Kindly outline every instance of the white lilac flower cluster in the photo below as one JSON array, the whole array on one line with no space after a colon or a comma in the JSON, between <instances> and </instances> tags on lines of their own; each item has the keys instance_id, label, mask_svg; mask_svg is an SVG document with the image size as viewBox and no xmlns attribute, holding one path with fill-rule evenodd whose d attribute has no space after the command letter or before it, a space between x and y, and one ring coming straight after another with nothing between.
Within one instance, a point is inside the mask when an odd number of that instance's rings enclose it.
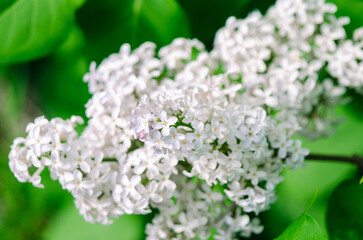
<instances>
[{"instance_id":1,"label":"white lilac flower cluster","mask_svg":"<svg viewBox=\"0 0 363 240\"><path fill-rule=\"evenodd\" d=\"M328 57L328 65L329 73L339 81L339 84L343 86L355 88L358 92L363 93L363 42L363 28L359 28L354 33L353 40L346 40L341 43L336 49L333 54Z\"/></svg>"},{"instance_id":2,"label":"white lilac flower cluster","mask_svg":"<svg viewBox=\"0 0 363 240\"><path fill-rule=\"evenodd\" d=\"M334 17L336 6L321 0L279 0L263 15L256 11L241 21L231 16L223 28L217 32L213 48L209 53L200 41L179 38L156 52L156 46L148 41L132 52L128 44L122 45L119 53L112 54L98 66L92 62L89 72L84 77L92 97L86 105L87 125L79 136L75 126L84 122L77 116L69 120L38 118L27 126L27 137L15 139L9 155L11 169L20 182L30 182L37 187L43 187L40 174L47 168L53 178L74 196L77 208L87 221L108 224L123 214L146 214L156 209L156 215L146 229L148 239L207 239L212 236L216 239L232 239L239 236L249 237L252 233L259 234L263 228L257 215L276 200L275 188L282 181L281 172L285 167L294 168L304 165L304 158L310 152L292 137L297 133L315 137L330 134L337 120L331 116L333 107L341 102L347 88L361 92L363 88L363 29L356 30L353 40L347 40L343 27L350 19Z\"/></svg>"},{"instance_id":3,"label":"white lilac flower cluster","mask_svg":"<svg viewBox=\"0 0 363 240\"><path fill-rule=\"evenodd\" d=\"M333 77L341 77L330 73L331 68L325 66L333 64L336 60L334 55L338 43L345 43L345 33L343 26L350 20L346 18L336 18L333 14L336 10L335 5L319 0L310 1L300 0L280 0L263 16L258 12L251 13L246 19L238 20L232 17L227 20L226 26L218 31L215 40L215 46L211 53L212 57L221 61L224 68L239 79L248 90L249 96L242 96L251 104L259 104L263 103L267 106L286 111L283 118L290 116L290 112L296 111L298 123L303 129L300 133L311 138L318 137L325 134L330 134L329 130L338 120L331 117L327 118L328 114L334 106L342 102L342 97L345 92L345 86L352 86L348 84L342 85ZM351 53L349 61L355 57Z\"/></svg>"},{"instance_id":4,"label":"white lilac flower cluster","mask_svg":"<svg viewBox=\"0 0 363 240\"><path fill-rule=\"evenodd\" d=\"M252 107L238 103L238 92L244 90L242 84L231 84L228 75L222 74L205 79L203 84L194 83L193 87L182 89L173 89L170 83L165 83L169 86L165 92L156 91L154 97L143 96L138 106L133 110L134 118L133 124L137 137L148 147L153 147L156 154L163 156L175 155L178 162L179 172L190 179L195 178L204 181L207 187L220 186L225 194L222 203L226 200L245 218L249 218L266 209L276 199L275 192L276 185L282 180L280 174L283 168L289 166L296 167L302 164L308 150L301 147L301 142L292 140L292 135L296 130L293 123L289 122L282 123L271 117L266 117L266 111L261 107ZM196 232L202 231L197 236L210 236L201 230L205 226L214 222L223 236L230 236L237 232L248 235L244 228L250 226L233 222L229 227L225 217L224 224L218 223L213 218L209 220L198 221L201 225L188 226L188 231L182 233L189 238L193 238L195 233L190 231L195 228ZM170 206L165 207L163 202L159 207L161 215L156 219L164 218L163 222L168 222L167 219L172 219L175 214ZM185 223L194 223L193 219L199 219L193 214L185 214L191 219ZM229 208L215 201L214 208L222 209ZM177 233L179 228L172 224L166 227ZM164 208L169 215L165 216ZM194 185L194 190L200 188ZM215 218L220 218L219 214Z\"/></svg>"}]
</instances>

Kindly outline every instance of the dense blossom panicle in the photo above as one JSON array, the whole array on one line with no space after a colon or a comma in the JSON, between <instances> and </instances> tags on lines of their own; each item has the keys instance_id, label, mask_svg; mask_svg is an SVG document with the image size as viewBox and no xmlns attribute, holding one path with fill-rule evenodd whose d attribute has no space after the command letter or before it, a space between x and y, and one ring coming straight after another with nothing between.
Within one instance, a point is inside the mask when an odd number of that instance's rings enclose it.
<instances>
[{"instance_id":1,"label":"dense blossom panicle","mask_svg":"<svg viewBox=\"0 0 363 240\"><path fill-rule=\"evenodd\" d=\"M212 50L208 52L202 43L195 39L178 38L157 52L155 44L147 42L132 51L129 44L122 45L119 52L111 55L98 65L92 63L84 79L92 96L86 105L87 125L80 135L75 129L77 124L83 124L83 120L77 116L67 120L38 117L26 127L26 138L15 138L9 156L9 167L20 182L30 182L37 187L43 187L40 174L47 167L52 177L74 196L76 206L87 221L107 224L124 214L146 214L157 208L158 212L146 228L147 239L233 239L239 236L248 237L264 230L257 215L276 200L276 186L283 180L281 173L284 168L304 167L304 159L310 153L294 136L298 134L314 138L331 134L339 120L334 118L333 107L347 100L342 98L347 90L363 92L363 28L356 30L352 40L347 40L343 26L349 23L349 19L335 17L336 6L323 0L279 0L263 15L256 10L244 19L229 18L225 26L217 32Z\"/></svg>"}]
</instances>

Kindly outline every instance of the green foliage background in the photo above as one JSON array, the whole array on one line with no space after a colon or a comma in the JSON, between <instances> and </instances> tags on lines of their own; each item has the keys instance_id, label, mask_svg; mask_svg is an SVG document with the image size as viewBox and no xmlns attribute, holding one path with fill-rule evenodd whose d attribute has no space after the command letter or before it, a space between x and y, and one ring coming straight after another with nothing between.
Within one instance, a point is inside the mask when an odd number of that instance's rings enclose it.
<instances>
[{"instance_id":1,"label":"green foliage background","mask_svg":"<svg viewBox=\"0 0 363 240\"><path fill-rule=\"evenodd\" d=\"M76 209L69 193L63 191L58 183L52 181L45 175L45 189L36 189L30 185L17 182L8 168L8 153L12 140L17 136L24 136L25 125L37 116L44 115L49 118L58 117L68 118L72 115L84 116L84 105L90 96L82 77L87 71L91 61L99 62L110 54L117 51L122 43L129 42L133 49L145 41L153 41L160 47L171 42L176 37L198 38L211 50L215 31L223 26L228 16L244 17L255 8L264 12L274 1L270 0L124 0L0 0L0 239L53 239L88 239L115 239L136 240L145 238L144 231L145 224L150 220L150 216L123 216L110 226L94 225L85 222ZM358 239L362 238L363 201L362 186L357 185L358 179L350 180L340 184L344 179L352 178L357 174L354 166L342 163L322 162L308 162L306 168L284 172L285 181L278 187L279 199L268 212L261 214L265 229L262 235L254 238L263 239L273 239L282 233L287 226L304 212L317 186L320 192L309 212L317 221L325 233L329 232L331 239ZM345 119L333 137L312 142L304 141L304 145L314 153L346 155L363 154L363 97L354 100L354 104L343 108L337 108L337 114ZM363 25L363 0L333 0L338 6L338 15L345 15L351 17L351 25L346 29L349 35L354 29Z\"/></svg>"}]
</instances>

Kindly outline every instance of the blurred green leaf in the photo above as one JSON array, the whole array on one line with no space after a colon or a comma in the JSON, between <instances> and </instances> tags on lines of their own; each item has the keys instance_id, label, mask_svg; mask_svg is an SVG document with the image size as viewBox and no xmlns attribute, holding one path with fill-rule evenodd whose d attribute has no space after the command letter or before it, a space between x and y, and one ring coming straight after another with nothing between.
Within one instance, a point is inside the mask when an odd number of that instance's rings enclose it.
<instances>
[{"instance_id":1,"label":"blurred green leaf","mask_svg":"<svg viewBox=\"0 0 363 240\"><path fill-rule=\"evenodd\" d=\"M54 47L61 43L67 36L72 29L71 27L74 23L74 12L76 7L80 5L82 1L70 0L18 0L3 12L0 16L0 31L2 35L0 39L0 64L10 64L22 62L37 58L45 55L52 51Z\"/></svg>"},{"instance_id":2,"label":"blurred green leaf","mask_svg":"<svg viewBox=\"0 0 363 240\"><path fill-rule=\"evenodd\" d=\"M183 10L176 0L127 0L123 1L115 0L105 0L101 1L95 0L88 0L82 8L77 13L77 21L81 27L85 35L86 43L85 52L90 60L100 61L113 52L118 52L122 43L130 43L134 49L146 41L151 41L157 44L158 48L170 43L175 37L190 37L190 33L189 22ZM103 16L101 17L89 17L91 16Z\"/></svg>"},{"instance_id":3,"label":"blurred green leaf","mask_svg":"<svg viewBox=\"0 0 363 240\"><path fill-rule=\"evenodd\" d=\"M86 1L87 0L69 0L73 5L75 9L77 9L81 7Z\"/></svg>"},{"instance_id":4,"label":"blurred green leaf","mask_svg":"<svg viewBox=\"0 0 363 240\"><path fill-rule=\"evenodd\" d=\"M2 73L0 73L0 123L0 139L2 138L6 141L10 141L17 134L22 134L23 129L19 130L19 120L23 118L23 113L25 105L26 99L26 93L28 89L29 73L29 67L26 65L18 65L5 68Z\"/></svg>"},{"instance_id":5,"label":"blurred green leaf","mask_svg":"<svg viewBox=\"0 0 363 240\"><path fill-rule=\"evenodd\" d=\"M68 58L71 56L73 59L74 55L78 55L83 54L83 51L85 43L85 39L82 31L77 25L73 25L73 27L70 33L62 44L54 51L54 55L58 58Z\"/></svg>"},{"instance_id":6,"label":"blurred green leaf","mask_svg":"<svg viewBox=\"0 0 363 240\"><path fill-rule=\"evenodd\" d=\"M0 3L0 14L13 4L17 1L15 0L1 0Z\"/></svg>"},{"instance_id":7,"label":"blurred green leaf","mask_svg":"<svg viewBox=\"0 0 363 240\"><path fill-rule=\"evenodd\" d=\"M277 238L274 240L303 240L307 239L312 240L323 240L328 239L324 232L322 230L319 225L314 218L309 215L308 212L317 197L318 191L317 189L316 192L311 202L308 207L303 214L287 227L287 229Z\"/></svg>"},{"instance_id":8,"label":"blurred green leaf","mask_svg":"<svg viewBox=\"0 0 363 240\"><path fill-rule=\"evenodd\" d=\"M32 83L37 86L36 92L34 96L37 103L43 110L45 114L48 118L57 117L68 118L73 115L79 115L85 118L85 110L84 106L90 97L88 90L87 84L83 82L83 76L88 68L88 62L83 52L84 42L84 38L81 30L75 25L72 32L60 47L55 50L53 54L48 57L36 62L32 64Z\"/></svg>"},{"instance_id":9,"label":"blurred green leaf","mask_svg":"<svg viewBox=\"0 0 363 240\"><path fill-rule=\"evenodd\" d=\"M359 185L359 178L355 177L344 181L335 189L330 198L328 207L327 216L327 222L328 230L331 240L357 240L362 239L363 233L363 209L362 205L363 201L363 185Z\"/></svg>"},{"instance_id":10,"label":"blurred green leaf","mask_svg":"<svg viewBox=\"0 0 363 240\"><path fill-rule=\"evenodd\" d=\"M133 37L132 42L138 45L146 41L153 41L163 45L170 43L175 37L189 37L190 33L188 21L182 9L176 0L134 0L132 8L133 14L132 23Z\"/></svg>"}]
</instances>

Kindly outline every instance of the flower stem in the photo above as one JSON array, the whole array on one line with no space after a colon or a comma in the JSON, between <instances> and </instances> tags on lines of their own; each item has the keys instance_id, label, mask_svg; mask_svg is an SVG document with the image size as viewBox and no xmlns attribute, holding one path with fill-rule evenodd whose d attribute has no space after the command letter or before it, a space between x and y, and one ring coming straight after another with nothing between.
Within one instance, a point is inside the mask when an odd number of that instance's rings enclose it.
<instances>
[{"instance_id":1,"label":"flower stem","mask_svg":"<svg viewBox=\"0 0 363 240\"><path fill-rule=\"evenodd\" d=\"M357 165L357 166L359 169L363 169L363 158L357 155L354 155L350 157L342 156L329 155L315 154L309 154L309 155L305 157L305 159L310 160L316 160L329 161L344 162L348 162Z\"/></svg>"},{"instance_id":2,"label":"flower stem","mask_svg":"<svg viewBox=\"0 0 363 240\"><path fill-rule=\"evenodd\" d=\"M118 162L118 160L114 158L105 158L101 161L106 162Z\"/></svg>"}]
</instances>

